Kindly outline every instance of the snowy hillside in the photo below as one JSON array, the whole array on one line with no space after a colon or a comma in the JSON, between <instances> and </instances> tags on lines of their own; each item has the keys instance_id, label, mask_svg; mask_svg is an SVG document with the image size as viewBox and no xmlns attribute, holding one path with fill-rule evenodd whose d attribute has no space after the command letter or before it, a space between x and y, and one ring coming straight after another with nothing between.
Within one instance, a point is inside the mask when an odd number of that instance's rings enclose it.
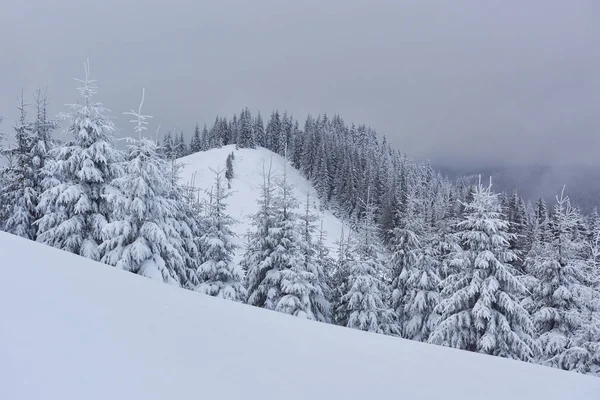
<instances>
[{"instance_id":1,"label":"snowy hillside","mask_svg":"<svg viewBox=\"0 0 600 400\"><path fill-rule=\"evenodd\" d=\"M545 399L599 399L600 379L509 360L485 356L312 322L171 287L55 249L0 232L0 273L5 284L0 292L0 399L175 399L202 398L225 399L390 399Z\"/></svg>"},{"instance_id":2,"label":"snowy hillside","mask_svg":"<svg viewBox=\"0 0 600 400\"><path fill-rule=\"evenodd\" d=\"M236 255L239 262L243 251L243 247L245 235L251 227L249 216L257 212L258 207L256 201L259 196L260 186L263 182L262 178L263 166L267 171L271 165L272 170L276 176L282 175L285 163L285 159L279 155L264 148L250 149L235 149L235 145L230 145L193 154L179 159L183 166L183 170L181 174L181 182L185 184L193 184L196 188L206 191L213 187L215 174L212 170L225 170L227 155L234 151L235 158L233 162L234 176L231 183L232 196L227 200L229 206L228 213L239 222L232 228L238 236L236 243L239 247ZM327 234L327 244L331 251L335 249L334 244L340 237L343 223L329 211L320 211L317 195L311 183L301 176L299 172L290 166L287 167L288 178L303 209L305 205L307 192L309 192L312 211L318 214L323 221L323 227Z\"/></svg>"}]
</instances>

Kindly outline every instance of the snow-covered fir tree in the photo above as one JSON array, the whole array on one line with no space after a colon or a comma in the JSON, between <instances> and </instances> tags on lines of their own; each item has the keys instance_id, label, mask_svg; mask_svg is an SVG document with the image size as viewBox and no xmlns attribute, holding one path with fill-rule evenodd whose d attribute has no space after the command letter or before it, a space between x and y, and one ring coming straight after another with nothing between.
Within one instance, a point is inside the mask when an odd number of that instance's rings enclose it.
<instances>
[{"instance_id":1,"label":"snow-covered fir tree","mask_svg":"<svg viewBox=\"0 0 600 400\"><path fill-rule=\"evenodd\" d=\"M226 159L226 168L225 177L227 180L228 184L228 188L231 189L231 180L233 179L234 175L233 162L234 158L234 154L233 152L229 154L228 155Z\"/></svg>"},{"instance_id":2,"label":"snow-covered fir tree","mask_svg":"<svg viewBox=\"0 0 600 400\"><path fill-rule=\"evenodd\" d=\"M125 113L133 116L135 125L134 132L138 138L128 137L128 153L124 168L125 173L113 180L111 186L115 189L108 193L107 198L113 212L112 221L104 226L102 233L104 241L100 247L103 262L121 269L183 287L195 286L198 282L194 272L187 263L189 255L185 240L181 235L181 225L186 222L178 219L179 206L177 199L173 198L168 162L158 155L158 145L153 141L143 136L149 116L143 115L141 111L144 99L144 94L138 110Z\"/></svg>"},{"instance_id":3,"label":"snow-covered fir tree","mask_svg":"<svg viewBox=\"0 0 600 400\"><path fill-rule=\"evenodd\" d=\"M239 136L237 142L238 146L242 148L256 148L256 139L255 132L253 126L251 114L248 108L246 108L240 113L239 124Z\"/></svg>"},{"instance_id":4,"label":"snow-covered fir tree","mask_svg":"<svg viewBox=\"0 0 600 400\"><path fill-rule=\"evenodd\" d=\"M215 184L211 191L210 200L207 206L207 211L204 222L204 233L200 238L200 245L203 253L201 257L202 262L198 268L198 277L200 281L196 291L213 296L239 302L246 300L246 291L243 285L243 273L240 267L233 261L235 246L233 242L235 235L231 229L231 225L235 222L231 216L227 214L227 199L230 195L225 188L221 171L215 171Z\"/></svg>"},{"instance_id":5,"label":"snow-covered fir tree","mask_svg":"<svg viewBox=\"0 0 600 400\"><path fill-rule=\"evenodd\" d=\"M516 271L512 264L518 257L509 249L511 236L508 232L509 225L502 217L498 195L491 192L491 183L486 189L480 182L475 188L472 201L465 205L465 217L458 225L457 235L461 249L452 254L451 263L455 268L443 283L443 299L438 308L442 318L430 337L430 342L466 350L522 360L530 360L534 354L535 347L533 323L529 314L519 303L519 298L526 289L516 276Z\"/></svg>"},{"instance_id":6,"label":"snow-covered fir tree","mask_svg":"<svg viewBox=\"0 0 600 400\"><path fill-rule=\"evenodd\" d=\"M346 326L352 328L365 331L389 334L398 334L397 325L392 311L385 301L388 295L386 286L383 281L384 273L384 267L379 255L380 248L378 244L378 231L374 219L375 211L370 199L367 197L364 216L359 231L358 241L355 246L353 259L347 260L348 266L347 282L343 286L348 290L342 297L337 310L337 320L346 321Z\"/></svg>"},{"instance_id":7,"label":"snow-covered fir tree","mask_svg":"<svg viewBox=\"0 0 600 400\"><path fill-rule=\"evenodd\" d=\"M191 140L189 149L191 154L199 152L203 150L206 150L203 145L203 139L198 124L196 124L194 131L194 133Z\"/></svg>"},{"instance_id":8,"label":"snow-covered fir tree","mask_svg":"<svg viewBox=\"0 0 600 400\"><path fill-rule=\"evenodd\" d=\"M575 359L581 358L581 349L574 340L575 334L581 330L585 321L583 313L591 307L586 300L591 297L585 285L590 277L586 275L586 262L582 258L583 244L575 240L575 231L579 223L580 215L571 205L564 191L556 199L556 203L549 221L550 239L540 234L535 245L537 249L527 261L528 268L535 280L531 294L534 320L536 327L540 349L539 362L565 369L571 369L577 363Z\"/></svg>"},{"instance_id":9,"label":"snow-covered fir tree","mask_svg":"<svg viewBox=\"0 0 600 400\"><path fill-rule=\"evenodd\" d=\"M329 298L332 310L332 320L334 324L341 326L346 326L348 322L348 314L343 306L343 297L349 290L348 286L349 282L349 266L350 262L353 258L354 240L352 231L349 229L346 237L344 226L342 226L340 238L336 241L337 251L337 256L334 264L331 269L326 269L327 285L330 289L329 294Z\"/></svg>"},{"instance_id":10,"label":"snow-covered fir tree","mask_svg":"<svg viewBox=\"0 0 600 400\"><path fill-rule=\"evenodd\" d=\"M314 291L311 296L312 309L317 320L327 322L331 321L331 307L327 295L329 291L327 284L327 278L324 271L330 266L329 262L328 253L324 243L325 233L321 222L318 237L315 238L317 229L315 224L319 217L311 211L311 199L310 192L307 191L303 206L303 212L298 217L300 221L301 243L301 248L304 258L304 269L312 274Z\"/></svg>"},{"instance_id":11,"label":"snow-covered fir tree","mask_svg":"<svg viewBox=\"0 0 600 400\"><path fill-rule=\"evenodd\" d=\"M8 169L6 165L1 165L0 168L0 230L4 230L5 221L8 217L9 205L5 203L2 199L2 194L7 184L7 177ZM6 156L5 147L5 135L2 129L2 123L4 118L0 114L0 154L5 158Z\"/></svg>"},{"instance_id":12,"label":"snow-covered fir tree","mask_svg":"<svg viewBox=\"0 0 600 400\"><path fill-rule=\"evenodd\" d=\"M23 95L21 95L19 107L20 117L15 127L15 147L5 151L5 155L11 158L12 162L5 170L5 184L0 190L0 201L7 206L7 218L3 227L6 232L32 240L36 238L36 227L34 223L36 219L36 209L39 194L36 190L35 183L35 172L32 157L32 152L34 144L33 124L27 120L27 113Z\"/></svg>"},{"instance_id":13,"label":"snow-covered fir tree","mask_svg":"<svg viewBox=\"0 0 600 400\"><path fill-rule=\"evenodd\" d=\"M38 209L41 216L37 222L39 230L37 241L95 260L101 259L98 247L103 241L103 228L111 218L111 211L106 197L115 189L109 184L122 173L118 164L122 159L122 153L113 146L113 135L116 129L113 123L106 114L106 110L101 103L92 102L92 97L98 91L94 81L89 79L89 63L85 64L85 80L79 80L82 85L78 88L83 103L70 105L71 112L61 115L69 124L67 131L72 137L72 141L52 151L54 159L45 165L44 170L46 177L43 184L45 191L41 194Z\"/></svg>"},{"instance_id":14,"label":"snow-covered fir tree","mask_svg":"<svg viewBox=\"0 0 600 400\"><path fill-rule=\"evenodd\" d=\"M246 273L246 285L248 297L247 303L261 307L265 307L266 301L266 295L260 286L267 275L274 267L272 262L271 255L276 245L274 238L274 234L276 219L276 214L274 201L275 193L274 177L272 170L272 163L267 170L263 164L263 170L262 174L263 182L260 188L260 194L257 200L258 210L251 218L254 231L248 233L248 240L243 259L241 264Z\"/></svg>"},{"instance_id":15,"label":"snow-covered fir tree","mask_svg":"<svg viewBox=\"0 0 600 400\"><path fill-rule=\"evenodd\" d=\"M285 167L283 178L278 180L276 190L272 186L270 172L265 174L265 181L262 188L262 194L259 200L259 210L254 219L257 229L250 242L244 260L244 265L248 272L248 303L257 306L310 319L323 319L322 300L318 299L324 297L318 281L319 277L314 272L314 265L307 266L302 249L302 240L297 212L298 202L287 179L287 173Z\"/></svg>"},{"instance_id":16,"label":"snow-covered fir tree","mask_svg":"<svg viewBox=\"0 0 600 400\"><path fill-rule=\"evenodd\" d=\"M163 142L161 148L160 146L160 151L161 155L165 158L170 159L174 157L174 151L175 145L173 139L172 133L168 132L163 138Z\"/></svg>"},{"instance_id":17,"label":"snow-covered fir tree","mask_svg":"<svg viewBox=\"0 0 600 400\"><path fill-rule=\"evenodd\" d=\"M259 111L255 120L254 119L253 128L254 135L256 142L256 146L266 147L266 143L265 132L264 126L261 114Z\"/></svg>"},{"instance_id":18,"label":"snow-covered fir tree","mask_svg":"<svg viewBox=\"0 0 600 400\"><path fill-rule=\"evenodd\" d=\"M176 134L174 153L175 152L177 158L180 158L185 156L188 155L188 148L185 142L185 140L183 132L179 132L181 133L177 136Z\"/></svg>"},{"instance_id":19,"label":"snow-covered fir tree","mask_svg":"<svg viewBox=\"0 0 600 400\"><path fill-rule=\"evenodd\" d=\"M396 313L401 324L409 320L410 316L406 315L405 306L405 298L408 289L407 280L410 274L409 270L414 272L419 259L422 253L420 252L421 242L419 235L423 229L423 220L419 216L416 208L418 200L415 193L406 187L406 170L401 176L402 184L404 188L400 195L401 199L397 212L398 225L392 230L391 240L392 286L392 307Z\"/></svg>"},{"instance_id":20,"label":"snow-covered fir tree","mask_svg":"<svg viewBox=\"0 0 600 400\"><path fill-rule=\"evenodd\" d=\"M39 195L43 191L42 184L44 177L44 167L51 159L51 150L56 146L57 142L52 135L58 124L48 115L49 111L48 98L47 94L39 89L36 91L35 104L36 118L33 124L32 131L33 138L32 153L32 160L34 176L34 186Z\"/></svg>"}]
</instances>

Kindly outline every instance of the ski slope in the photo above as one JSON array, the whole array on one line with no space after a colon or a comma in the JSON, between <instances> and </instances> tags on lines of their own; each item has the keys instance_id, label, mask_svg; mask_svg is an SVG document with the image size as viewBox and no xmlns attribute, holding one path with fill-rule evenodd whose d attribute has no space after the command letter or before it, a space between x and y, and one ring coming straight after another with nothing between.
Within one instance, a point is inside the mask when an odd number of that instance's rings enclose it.
<instances>
[{"instance_id":1,"label":"ski slope","mask_svg":"<svg viewBox=\"0 0 600 400\"><path fill-rule=\"evenodd\" d=\"M8 234L0 233L0 274L3 283L0 295L0 399L88 400L143 399L255 399L260 400L351 399L423 399L498 400L541 399L598 400L600 396L600 379L515 361L486 356L322 324L210 297L176 288Z\"/></svg>"},{"instance_id":2,"label":"ski slope","mask_svg":"<svg viewBox=\"0 0 600 400\"><path fill-rule=\"evenodd\" d=\"M267 171L271 166L273 175L282 176L286 160L282 157L264 148L250 149L235 149L235 145L228 145L223 147L193 154L179 159L183 166L180 178L181 183L195 186L204 197L214 184L215 171L222 170L224 175L227 155L234 151L235 158L233 162L234 176L231 183L231 191L232 195L227 201L229 206L228 213L239 222L231 228L238 235L235 242L238 247L236 254L236 261L240 260L244 249L243 245L248 231L253 229L250 222L250 215L255 214L258 209L257 200L260 194L260 187L263 182L263 168ZM288 179L293 188L302 209L297 211L303 212L306 202L306 194L310 193L310 206L313 213L317 214L323 222L323 228L327 232L326 243L332 253L336 248L334 244L340 237L343 223L329 211L319 211L320 203L312 184L307 180L293 167L287 166Z\"/></svg>"}]
</instances>

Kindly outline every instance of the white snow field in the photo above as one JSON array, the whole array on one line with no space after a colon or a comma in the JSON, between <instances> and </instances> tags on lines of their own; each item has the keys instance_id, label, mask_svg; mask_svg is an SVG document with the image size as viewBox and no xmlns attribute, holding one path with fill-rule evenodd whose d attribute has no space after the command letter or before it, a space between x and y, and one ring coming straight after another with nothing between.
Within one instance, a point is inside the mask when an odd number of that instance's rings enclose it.
<instances>
[{"instance_id":1,"label":"white snow field","mask_svg":"<svg viewBox=\"0 0 600 400\"><path fill-rule=\"evenodd\" d=\"M486 356L323 324L210 297L173 287L4 233L0 233L0 274L3 283L0 295L0 400L30 399L59 400L106 399L254 399L261 400L278 399L456 399L465 400L600 399L600 379L515 361Z\"/></svg>"},{"instance_id":2,"label":"white snow field","mask_svg":"<svg viewBox=\"0 0 600 400\"><path fill-rule=\"evenodd\" d=\"M211 170L223 170L223 179L227 155L234 151L235 158L233 162L234 176L231 183L231 196L227 201L229 214L239 222L231 228L238 236L235 241L238 246L236 253L236 261L240 260L243 253L246 234L252 228L249 216L258 212L257 200L260 194L260 186L263 182L262 172L264 167L267 171L271 164L273 176L282 176L286 159L264 148L250 149L235 149L235 145L229 145L224 147L194 154L178 159L184 166L179 180L184 184L192 184L203 192L210 189L214 183L215 174ZM319 211L320 203L312 184L307 180L293 167L287 166L288 181L294 188L294 192L300 203L300 208L297 212L304 212L306 200L306 192L310 193L311 210L323 220L323 228L327 233L326 244L330 249L332 256L337 247L333 244L340 239L343 223L329 211ZM344 231L347 236L348 229ZM320 226L319 220L316 227Z\"/></svg>"}]
</instances>

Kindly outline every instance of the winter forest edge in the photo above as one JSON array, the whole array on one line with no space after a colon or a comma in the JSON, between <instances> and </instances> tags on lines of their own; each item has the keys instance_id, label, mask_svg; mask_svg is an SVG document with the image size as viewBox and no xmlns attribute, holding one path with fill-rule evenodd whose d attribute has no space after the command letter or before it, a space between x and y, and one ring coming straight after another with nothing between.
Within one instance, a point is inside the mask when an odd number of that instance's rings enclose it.
<instances>
[{"instance_id":1,"label":"winter forest edge","mask_svg":"<svg viewBox=\"0 0 600 400\"><path fill-rule=\"evenodd\" d=\"M565 190L550 204L541 199L531 204L516 194L494 193L492 183L466 177L451 181L425 163L416 163L365 126L347 126L340 116L307 117L303 127L288 113L273 112L265 125L259 112L255 117L247 108L231 118L217 117L211 128L196 126L189 145L182 134L168 133L159 142L146 130L150 116L143 115L144 94L137 110L128 112L133 124L126 134L127 149L119 149L115 141L116 128L105 107L93 99L98 89L86 63L85 79L79 80L79 101L57 117L65 122L65 134L56 139L57 121L50 117L47 96L39 90L30 106L21 98L12 143L0 132L0 149L6 161L0 168L0 230L135 273L205 294L327 323L600 376L600 217L596 211L586 215L570 202ZM205 197L179 178L180 157L228 145L249 149L263 147L282 156L313 184L321 203L352 227L339 238L334 252L324 245L325 231L309 205L312 199L296 199L286 173L264 166L257 213L252 216L253 229L248 234L240 264L234 261L234 220L226 210L235 168L235 152L226 157L224 171L214 170L214 184Z\"/></svg>"}]
</instances>

